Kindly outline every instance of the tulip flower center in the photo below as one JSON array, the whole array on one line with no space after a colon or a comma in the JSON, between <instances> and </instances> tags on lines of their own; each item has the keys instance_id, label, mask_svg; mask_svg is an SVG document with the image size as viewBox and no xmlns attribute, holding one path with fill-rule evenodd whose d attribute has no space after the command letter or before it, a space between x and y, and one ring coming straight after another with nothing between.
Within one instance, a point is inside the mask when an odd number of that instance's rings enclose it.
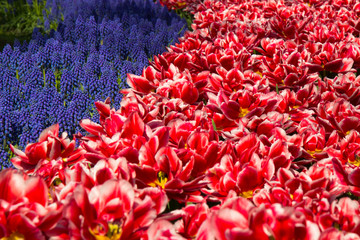
<instances>
[{"instance_id":1,"label":"tulip flower center","mask_svg":"<svg viewBox=\"0 0 360 240\"><path fill-rule=\"evenodd\" d=\"M356 158L352 161L349 159L348 161L349 163L354 165L358 167L360 166L360 157L356 156Z\"/></svg>"},{"instance_id":2,"label":"tulip flower center","mask_svg":"<svg viewBox=\"0 0 360 240\"><path fill-rule=\"evenodd\" d=\"M167 184L168 179L167 174L162 171L159 171L157 175L158 175L157 179L153 182L148 184L153 187L159 186L164 189L165 187L166 182Z\"/></svg>"},{"instance_id":3,"label":"tulip flower center","mask_svg":"<svg viewBox=\"0 0 360 240\"><path fill-rule=\"evenodd\" d=\"M323 152L322 151L322 149L315 149L315 151L308 151L310 150L307 151L313 158L315 154Z\"/></svg>"},{"instance_id":4,"label":"tulip flower center","mask_svg":"<svg viewBox=\"0 0 360 240\"><path fill-rule=\"evenodd\" d=\"M178 3L176 4L180 7L187 5L186 4L185 2L180 2L182 3Z\"/></svg>"},{"instance_id":5,"label":"tulip flower center","mask_svg":"<svg viewBox=\"0 0 360 240\"><path fill-rule=\"evenodd\" d=\"M16 232L12 233L9 237L4 237L0 239L1 240L25 240L25 239L24 235L23 235L18 232Z\"/></svg>"},{"instance_id":6,"label":"tulip flower center","mask_svg":"<svg viewBox=\"0 0 360 240\"><path fill-rule=\"evenodd\" d=\"M94 228L93 229L89 228L90 233L93 235L96 240L118 240L121 238L122 230L121 226L119 224L115 223L108 223L108 229L105 235L104 234L104 226L103 226L100 224L99 224Z\"/></svg>"},{"instance_id":7,"label":"tulip flower center","mask_svg":"<svg viewBox=\"0 0 360 240\"><path fill-rule=\"evenodd\" d=\"M261 77L263 77L263 75L260 71L256 71L258 72L254 72L256 73Z\"/></svg>"},{"instance_id":8,"label":"tulip flower center","mask_svg":"<svg viewBox=\"0 0 360 240\"><path fill-rule=\"evenodd\" d=\"M239 117L243 117L247 115L249 112L250 111L246 108L241 108L240 106L240 110Z\"/></svg>"},{"instance_id":9,"label":"tulip flower center","mask_svg":"<svg viewBox=\"0 0 360 240\"><path fill-rule=\"evenodd\" d=\"M239 196L243 197L244 198L252 198L253 196L253 190L248 190L250 191L245 191L240 193Z\"/></svg>"}]
</instances>

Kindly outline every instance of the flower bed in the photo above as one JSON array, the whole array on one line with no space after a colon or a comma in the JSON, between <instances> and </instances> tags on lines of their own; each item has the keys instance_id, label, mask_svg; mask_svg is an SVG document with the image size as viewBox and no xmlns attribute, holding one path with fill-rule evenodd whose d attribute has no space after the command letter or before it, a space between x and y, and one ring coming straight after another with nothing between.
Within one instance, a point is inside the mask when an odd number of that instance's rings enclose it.
<instances>
[{"instance_id":1,"label":"flower bed","mask_svg":"<svg viewBox=\"0 0 360 240\"><path fill-rule=\"evenodd\" d=\"M126 73L132 73L141 74L143 67L147 65L152 56L164 52L168 44L176 42L186 29L186 22L160 5L148 1L121 1L77 2L60 1L60 8L64 9L61 16L65 20L61 22L55 14L56 5L52 6L51 22L60 21L57 31L53 31L48 35L42 35L39 30L34 31L32 40L22 45L17 42L13 48L8 44L0 54L0 108L2 113L0 117L0 153L0 165L6 167L10 165L8 161L9 143L24 148L27 144L35 141L43 129L56 123L60 123L60 132L66 131L70 136L78 132L84 132L79 125L79 121L84 118L91 118L94 122L99 122L99 116L94 106L94 101L103 101L109 96L113 107L119 108L122 95L117 93L125 86ZM63 7L67 4L72 7Z\"/></svg>"},{"instance_id":2,"label":"flower bed","mask_svg":"<svg viewBox=\"0 0 360 240\"><path fill-rule=\"evenodd\" d=\"M35 239L214 239L360 239L359 203L360 171L359 99L360 29L360 3L349 1L196 1L165 1L170 6L182 7L194 13L193 31L189 32L166 52L157 56L140 75L128 74L127 82L131 88L121 91L124 95L119 109L110 108L110 100L95 102L100 118L99 124L87 119L80 120L80 125L89 134L74 136L81 142L79 147L65 134L59 134L59 125L53 125L42 132L37 143L28 145L24 152L12 147L15 157L11 160L18 170L8 169L0 173L0 195L1 237Z\"/></svg>"}]
</instances>

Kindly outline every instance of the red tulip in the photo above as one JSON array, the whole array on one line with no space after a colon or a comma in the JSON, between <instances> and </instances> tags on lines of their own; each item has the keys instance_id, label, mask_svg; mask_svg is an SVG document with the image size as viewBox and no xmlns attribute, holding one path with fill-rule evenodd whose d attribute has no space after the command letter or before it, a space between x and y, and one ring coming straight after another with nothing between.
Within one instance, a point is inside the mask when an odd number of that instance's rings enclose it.
<instances>
[{"instance_id":1,"label":"red tulip","mask_svg":"<svg viewBox=\"0 0 360 240\"><path fill-rule=\"evenodd\" d=\"M359 235L357 234L344 232L332 227L322 232L322 233L319 239L322 240L328 240L332 239L337 240L343 239L356 240L360 239Z\"/></svg>"},{"instance_id":2,"label":"red tulip","mask_svg":"<svg viewBox=\"0 0 360 240\"><path fill-rule=\"evenodd\" d=\"M6 239L44 239L48 232L54 227L61 216L62 206L58 203L48 205L48 189L45 182L38 177L30 177L12 169L7 169L0 172L0 217L1 215L0 226L2 230L0 233L0 237Z\"/></svg>"},{"instance_id":3,"label":"red tulip","mask_svg":"<svg viewBox=\"0 0 360 240\"><path fill-rule=\"evenodd\" d=\"M184 208L182 210L182 219L178 220L175 224L176 229L178 233L187 238L195 238L197 235L199 228L201 225L206 219L209 213L209 208L205 202L203 202L203 203L195 205L188 205Z\"/></svg>"},{"instance_id":4,"label":"red tulip","mask_svg":"<svg viewBox=\"0 0 360 240\"><path fill-rule=\"evenodd\" d=\"M127 81L128 85L138 92L145 93L145 94L155 90L156 86L151 82L147 79L145 77L137 76L132 74L128 74L127 77Z\"/></svg>"},{"instance_id":5,"label":"red tulip","mask_svg":"<svg viewBox=\"0 0 360 240\"><path fill-rule=\"evenodd\" d=\"M58 134L59 126L60 125L56 124L42 131L41 135L39 137L38 142L27 145L24 152L18 149L15 149L12 145L10 146L15 155L11 160L14 166L29 173L34 172L35 168L47 161L61 159L65 164L73 164L83 159L83 151L79 149L75 150L75 140L70 141L68 138L66 133L63 133L59 139Z\"/></svg>"},{"instance_id":6,"label":"red tulip","mask_svg":"<svg viewBox=\"0 0 360 240\"><path fill-rule=\"evenodd\" d=\"M185 102L189 104L192 104L198 101L199 96L199 92L195 86L194 88L194 84L190 82L185 82L182 87L181 90L181 99Z\"/></svg>"},{"instance_id":7,"label":"red tulip","mask_svg":"<svg viewBox=\"0 0 360 240\"><path fill-rule=\"evenodd\" d=\"M184 238L180 235L176 233L175 229L173 224L166 220L158 220L151 224L151 225L147 232L147 238L145 239L152 240L162 239L167 240L184 240L187 238Z\"/></svg>"},{"instance_id":8,"label":"red tulip","mask_svg":"<svg viewBox=\"0 0 360 240\"><path fill-rule=\"evenodd\" d=\"M64 216L69 222L69 237L81 236L90 239L94 239L107 237L110 239L136 239L144 234L143 228L150 225L160 211L163 211L166 203L166 198L164 194L158 191L150 190L144 191L137 197L133 188L127 181L111 179L99 185L93 187L89 190L80 185L75 188L72 196L66 200L67 204L64 210ZM157 199L164 203L157 206L153 201Z\"/></svg>"}]
</instances>

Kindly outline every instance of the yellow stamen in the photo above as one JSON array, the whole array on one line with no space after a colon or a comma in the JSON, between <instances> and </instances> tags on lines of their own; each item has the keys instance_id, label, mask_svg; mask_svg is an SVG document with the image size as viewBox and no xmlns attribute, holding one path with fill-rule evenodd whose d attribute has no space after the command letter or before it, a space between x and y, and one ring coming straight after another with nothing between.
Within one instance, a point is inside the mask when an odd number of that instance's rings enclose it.
<instances>
[{"instance_id":1,"label":"yellow stamen","mask_svg":"<svg viewBox=\"0 0 360 240\"><path fill-rule=\"evenodd\" d=\"M333 225L333 227L339 230L341 230L341 227L339 223L338 222L334 222Z\"/></svg>"},{"instance_id":2,"label":"yellow stamen","mask_svg":"<svg viewBox=\"0 0 360 240\"><path fill-rule=\"evenodd\" d=\"M186 2L180 2L182 3L177 3L178 7L181 7L186 5Z\"/></svg>"},{"instance_id":3,"label":"yellow stamen","mask_svg":"<svg viewBox=\"0 0 360 240\"><path fill-rule=\"evenodd\" d=\"M351 162L350 158L348 161L349 163L354 165L358 167L360 166L360 157L356 156L356 157L353 162L352 160Z\"/></svg>"},{"instance_id":4,"label":"yellow stamen","mask_svg":"<svg viewBox=\"0 0 360 240\"><path fill-rule=\"evenodd\" d=\"M243 197L244 198L252 198L253 196L253 190L248 190L250 191L245 191L240 193L239 196Z\"/></svg>"},{"instance_id":5,"label":"yellow stamen","mask_svg":"<svg viewBox=\"0 0 360 240\"><path fill-rule=\"evenodd\" d=\"M315 151L311 151L307 150L308 153L313 157L314 157L314 154L321 153L322 151L322 149L315 149Z\"/></svg>"},{"instance_id":6,"label":"yellow stamen","mask_svg":"<svg viewBox=\"0 0 360 240\"><path fill-rule=\"evenodd\" d=\"M9 237L4 237L0 239L1 240L25 240L25 239L24 235L23 235L18 232L16 232L12 233Z\"/></svg>"},{"instance_id":7,"label":"yellow stamen","mask_svg":"<svg viewBox=\"0 0 360 240\"><path fill-rule=\"evenodd\" d=\"M105 236L100 233L104 230L104 227L100 225L98 225L93 229L89 228L90 233L93 235L96 240L118 240L121 238L122 230L121 226L119 224L115 223L108 223L108 230Z\"/></svg>"},{"instance_id":8,"label":"yellow stamen","mask_svg":"<svg viewBox=\"0 0 360 240\"><path fill-rule=\"evenodd\" d=\"M149 183L149 187L150 186L154 187L159 186L164 189L165 187L166 182L167 184L168 179L166 173L162 172L164 171L159 171L157 175L158 175L158 178L154 181L155 182Z\"/></svg>"},{"instance_id":9,"label":"yellow stamen","mask_svg":"<svg viewBox=\"0 0 360 240\"><path fill-rule=\"evenodd\" d=\"M240 110L239 117L243 117L247 115L249 112L250 111L246 108L241 108L240 106Z\"/></svg>"},{"instance_id":10,"label":"yellow stamen","mask_svg":"<svg viewBox=\"0 0 360 240\"><path fill-rule=\"evenodd\" d=\"M257 73L259 75L261 76L259 77L263 77L263 75L260 71L256 71L258 72L254 72Z\"/></svg>"}]
</instances>

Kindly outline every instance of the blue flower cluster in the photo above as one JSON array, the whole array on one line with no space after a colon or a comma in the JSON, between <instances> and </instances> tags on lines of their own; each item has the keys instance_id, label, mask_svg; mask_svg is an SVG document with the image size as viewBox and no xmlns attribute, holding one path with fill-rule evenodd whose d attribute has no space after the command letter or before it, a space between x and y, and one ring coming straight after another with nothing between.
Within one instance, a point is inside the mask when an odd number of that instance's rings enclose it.
<instances>
[{"instance_id":1,"label":"blue flower cluster","mask_svg":"<svg viewBox=\"0 0 360 240\"><path fill-rule=\"evenodd\" d=\"M186 22L173 13L149 0L123 1L101 0L84 1L64 0L53 0L50 6L52 12L46 16L53 19L65 19L59 22L57 30L45 35L35 29L31 40L22 44L16 40L13 47L7 45L0 54L0 164L4 167L9 167L9 143L22 148L27 144L35 141L43 129L57 122L60 124L60 131L67 131L70 135L82 131L79 125L80 119L89 118L98 123L99 116L94 106L95 101L110 97L113 107L119 108L121 99L120 89L126 87L126 73L141 74L142 69L147 65L150 58L165 51L165 46L175 42L181 37L186 29Z\"/></svg>"}]
</instances>

